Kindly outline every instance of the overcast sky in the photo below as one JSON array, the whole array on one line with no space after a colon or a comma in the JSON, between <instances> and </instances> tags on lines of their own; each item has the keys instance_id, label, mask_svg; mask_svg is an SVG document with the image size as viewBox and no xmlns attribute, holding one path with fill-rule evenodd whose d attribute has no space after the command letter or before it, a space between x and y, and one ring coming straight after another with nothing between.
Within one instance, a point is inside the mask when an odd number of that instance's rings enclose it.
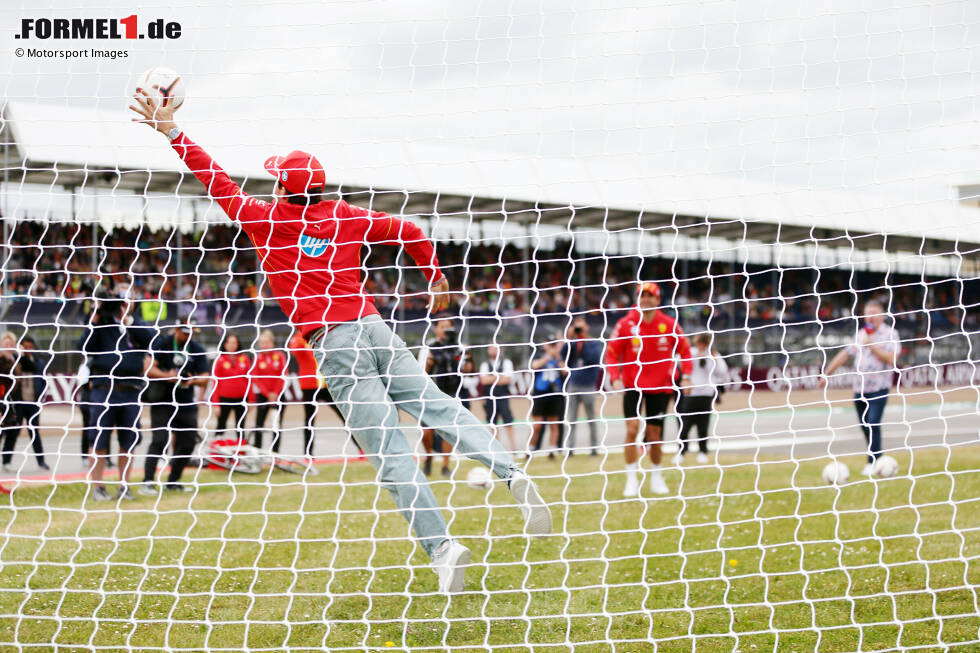
<instances>
[{"instance_id":1,"label":"overcast sky","mask_svg":"<svg viewBox=\"0 0 980 653\"><path fill-rule=\"evenodd\" d=\"M225 2L201 9L193 2L139 2L141 21L162 17L182 23L183 37L173 41L14 41L22 17L124 17L133 11L133 2L88 3L82 12L75 2L2 2L0 65L6 97L62 104L122 108L138 72L155 65L168 65L186 76L190 97L179 116L206 143L210 124L237 125L236 136L271 150L302 147L321 153L338 144L413 143L510 151L516 157L570 157L629 166L639 177L661 170L720 175L806 187L858 189L893 196L900 202L951 196L954 183L980 179L977 169L977 98L980 87L980 1L885 2L794 0L712 2L477 0L431 0L380 2ZM126 48L130 57L114 61L85 59L75 61L15 59L13 49L19 46ZM304 126L307 143L298 143L288 126Z\"/></svg>"}]
</instances>

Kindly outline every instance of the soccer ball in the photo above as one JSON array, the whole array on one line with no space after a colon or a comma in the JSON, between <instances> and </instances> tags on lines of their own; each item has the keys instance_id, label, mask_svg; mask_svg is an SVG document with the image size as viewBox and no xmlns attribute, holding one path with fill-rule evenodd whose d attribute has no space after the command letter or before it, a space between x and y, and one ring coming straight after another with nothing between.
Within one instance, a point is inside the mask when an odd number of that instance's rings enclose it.
<instances>
[{"instance_id":1,"label":"soccer ball","mask_svg":"<svg viewBox=\"0 0 980 653\"><path fill-rule=\"evenodd\" d=\"M155 92L160 106L171 107L176 111L184 102L186 95L185 87L181 77L176 71L165 67L155 67L146 71L140 76L138 85L151 95Z\"/></svg>"},{"instance_id":2,"label":"soccer ball","mask_svg":"<svg viewBox=\"0 0 980 653\"><path fill-rule=\"evenodd\" d=\"M872 466L872 476L879 478L889 478L893 477L897 474L899 465L896 459L887 455L883 455L876 460Z\"/></svg>"},{"instance_id":3,"label":"soccer ball","mask_svg":"<svg viewBox=\"0 0 980 653\"><path fill-rule=\"evenodd\" d=\"M485 467L475 467L468 472L466 480L467 484L470 488L486 490L490 487L492 480L490 473Z\"/></svg>"},{"instance_id":4,"label":"soccer ball","mask_svg":"<svg viewBox=\"0 0 980 653\"><path fill-rule=\"evenodd\" d=\"M822 477L825 483L832 485L841 485L849 482L849 469L845 464L835 461L831 461L823 468Z\"/></svg>"}]
</instances>

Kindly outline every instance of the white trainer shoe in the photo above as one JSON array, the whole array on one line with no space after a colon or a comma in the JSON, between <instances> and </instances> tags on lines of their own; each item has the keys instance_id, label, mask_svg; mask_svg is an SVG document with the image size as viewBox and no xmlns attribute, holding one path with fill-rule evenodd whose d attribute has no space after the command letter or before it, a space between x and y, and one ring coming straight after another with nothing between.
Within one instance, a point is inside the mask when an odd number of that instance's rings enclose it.
<instances>
[{"instance_id":1,"label":"white trainer shoe","mask_svg":"<svg viewBox=\"0 0 980 653\"><path fill-rule=\"evenodd\" d=\"M463 592L465 585L465 572L471 558L471 551L463 545L452 539L446 539L436 550L433 555L431 564L437 574L439 591L445 594L453 594Z\"/></svg>"},{"instance_id":2,"label":"white trainer shoe","mask_svg":"<svg viewBox=\"0 0 980 653\"><path fill-rule=\"evenodd\" d=\"M533 536L546 535L552 533L552 516L549 508L540 495L533 481L522 471L515 471L509 481L509 488L521 510L525 521L525 533Z\"/></svg>"},{"instance_id":3,"label":"white trainer shoe","mask_svg":"<svg viewBox=\"0 0 980 653\"><path fill-rule=\"evenodd\" d=\"M699 453L696 458L696 463L703 465L709 463L709 458L707 454L703 453Z\"/></svg>"},{"instance_id":4,"label":"white trainer shoe","mask_svg":"<svg viewBox=\"0 0 980 653\"><path fill-rule=\"evenodd\" d=\"M664 495L669 494L669 490L659 470L654 470L650 475L650 490L653 494L660 495Z\"/></svg>"},{"instance_id":5,"label":"white trainer shoe","mask_svg":"<svg viewBox=\"0 0 980 653\"><path fill-rule=\"evenodd\" d=\"M633 498L639 496L639 483L636 477L632 477L628 476L626 482L623 494L624 497L629 498Z\"/></svg>"},{"instance_id":6,"label":"white trainer shoe","mask_svg":"<svg viewBox=\"0 0 980 653\"><path fill-rule=\"evenodd\" d=\"M91 490L90 498L94 501L111 501L113 497L108 493L104 486L96 486Z\"/></svg>"},{"instance_id":7,"label":"white trainer shoe","mask_svg":"<svg viewBox=\"0 0 980 653\"><path fill-rule=\"evenodd\" d=\"M684 462L684 454L680 453L678 453L674 456L673 463L677 466L682 466Z\"/></svg>"},{"instance_id":8,"label":"white trainer shoe","mask_svg":"<svg viewBox=\"0 0 980 653\"><path fill-rule=\"evenodd\" d=\"M872 475L872 471L873 467L871 463L867 463L864 467L861 472L863 476L871 477Z\"/></svg>"}]
</instances>

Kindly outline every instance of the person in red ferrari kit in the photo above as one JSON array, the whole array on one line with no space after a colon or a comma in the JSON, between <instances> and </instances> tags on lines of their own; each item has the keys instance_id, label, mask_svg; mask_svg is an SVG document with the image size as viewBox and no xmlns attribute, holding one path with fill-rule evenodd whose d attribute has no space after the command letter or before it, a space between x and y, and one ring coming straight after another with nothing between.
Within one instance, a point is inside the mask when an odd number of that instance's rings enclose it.
<instances>
[{"instance_id":1,"label":"person in red ferrari kit","mask_svg":"<svg viewBox=\"0 0 980 653\"><path fill-rule=\"evenodd\" d=\"M282 436L280 430L282 415L284 409L282 397L285 386L285 378L288 359L284 350L276 349L275 334L269 329L264 329L258 339L255 359L250 372L251 390L254 395L253 402L257 407L252 442L259 449L263 448L263 433L265 432L268 415L272 414L272 439L271 450L279 454Z\"/></svg>"},{"instance_id":2,"label":"person in red ferrari kit","mask_svg":"<svg viewBox=\"0 0 980 653\"><path fill-rule=\"evenodd\" d=\"M644 441L650 445L650 456L653 467L650 477L650 492L663 495L669 492L661 472L661 442L664 419L671 399L677 395L675 385L678 361L682 372L679 384L682 391L686 389L693 369L690 346L681 328L673 318L659 310L661 294L658 284L651 282L640 283L637 307L619 321L608 344L605 359L607 373L615 390L624 390L624 415L627 421L625 455L627 478L623 496L634 497L639 494L638 468L639 446L635 444L639 429L641 409L645 408L645 425Z\"/></svg>"},{"instance_id":3,"label":"person in red ferrari kit","mask_svg":"<svg viewBox=\"0 0 980 653\"><path fill-rule=\"evenodd\" d=\"M414 450L399 427L398 407L417 418L424 427L434 429L462 453L486 466L507 484L523 514L527 535L545 535L552 531L552 516L536 487L484 425L455 398L441 392L410 353L402 340L382 321L371 296L364 293L360 257L362 246L391 245L404 247L430 283L430 311L436 313L449 304L449 284L441 270L432 244L419 228L410 221L324 197L326 174L316 157L300 151L266 160L265 168L278 180L271 203L246 195L200 146L191 141L173 122L173 108L158 106L154 96L138 88L131 109L139 115L134 121L146 124L168 137L174 150L230 218L239 223L254 245L270 286L284 312L312 347L330 393L340 409L353 436L377 470L380 483L387 488L432 561L441 593L462 592L471 551L450 536L442 511L414 457Z\"/></svg>"},{"instance_id":4,"label":"person in red ferrari kit","mask_svg":"<svg viewBox=\"0 0 980 653\"><path fill-rule=\"evenodd\" d=\"M229 416L234 418L233 430L236 436L241 440L244 427L244 418L249 392L249 375L252 365L251 357L245 352L240 351L240 339L235 333L226 335L220 348L220 352L213 365L212 376L215 382L211 400L220 407L214 434L226 434Z\"/></svg>"}]
</instances>

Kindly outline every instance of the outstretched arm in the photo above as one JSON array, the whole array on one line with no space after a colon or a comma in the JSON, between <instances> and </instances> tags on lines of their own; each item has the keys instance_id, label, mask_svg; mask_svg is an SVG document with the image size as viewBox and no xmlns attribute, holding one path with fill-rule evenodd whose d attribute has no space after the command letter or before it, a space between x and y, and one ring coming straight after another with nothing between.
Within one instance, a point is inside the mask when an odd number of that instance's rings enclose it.
<instances>
[{"instance_id":1,"label":"outstretched arm","mask_svg":"<svg viewBox=\"0 0 980 653\"><path fill-rule=\"evenodd\" d=\"M834 373L839 367L849 360L850 356L847 349L843 349L835 355L821 375L818 378L818 385L822 388L828 385L828 377Z\"/></svg>"},{"instance_id":2,"label":"outstretched arm","mask_svg":"<svg viewBox=\"0 0 980 653\"><path fill-rule=\"evenodd\" d=\"M189 139L179 128L174 120L174 108L159 106L153 96L146 93L144 89L138 88L134 98L134 104L129 107L138 115L132 121L145 124L168 137L174 149L190 170L206 188L209 194L232 220L243 222L253 221L267 218L271 207L268 203L244 194L239 186L233 182L227 174L201 147Z\"/></svg>"}]
</instances>

